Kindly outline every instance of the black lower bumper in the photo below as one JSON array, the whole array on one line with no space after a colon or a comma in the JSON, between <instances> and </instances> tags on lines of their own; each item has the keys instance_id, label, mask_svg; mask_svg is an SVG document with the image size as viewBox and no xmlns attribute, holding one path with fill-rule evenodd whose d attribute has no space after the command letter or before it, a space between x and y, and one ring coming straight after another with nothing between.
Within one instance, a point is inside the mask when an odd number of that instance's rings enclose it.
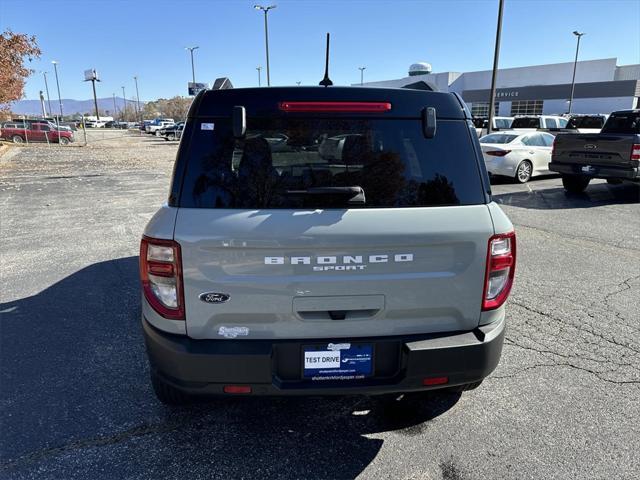
<instances>
[{"instance_id":1,"label":"black lower bumper","mask_svg":"<svg viewBox=\"0 0 640 480\"><path fill-rule=\"evenodd\" d=\"M466 384L480 381L492 372L498 364L502 349L505 329L505 319L477 328L472 331L433 335L420 335L348 339L338 339L341 342L365 342L374 346L374 376L359 380L316 381L302 378L302 345L329 343L337 339L286 340L195 340L184 336L165 333L152 326L143 318L144 336L151 367L164 381L189 394L215 395L222 394L225 385L250 385L253 395L292 395L377 394L425 390ZM448 383L425 387L423 379L447 377Z\"/></svg>"},{"instance_id":2,"label":"black lower bumper","mask_svg":"<svg viewBox=\"0 0 640 480\"><path fill-rule=\"evenodd\" d=\"M582 176L591 178L614 179L620 179L640 181L640 168L628 166L602 165L595 164L591 165L583 164L570 164L566 163L550 162L549 167L550 171L566 175Z\"/></svg>"}]
</instances>

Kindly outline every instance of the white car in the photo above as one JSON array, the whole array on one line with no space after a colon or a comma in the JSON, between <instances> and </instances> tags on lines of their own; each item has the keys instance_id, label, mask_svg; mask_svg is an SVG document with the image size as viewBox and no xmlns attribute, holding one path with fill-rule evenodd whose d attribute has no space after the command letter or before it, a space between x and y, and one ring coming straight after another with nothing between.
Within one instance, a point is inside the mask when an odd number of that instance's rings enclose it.
<instances>
[{"instance_id":1,"label":"white car","mask_svg":"<svg viewBox=\"0 0 640 480\"><path fill-rule=\"evenodd\" d=\"M487 171L492 175L508 176L513 178L520 183L526 183L533 176L550 174L549 167L554 136L545 132L525 132L512 130L493 133L479 139Z\"/></svg>"}]
</instances>

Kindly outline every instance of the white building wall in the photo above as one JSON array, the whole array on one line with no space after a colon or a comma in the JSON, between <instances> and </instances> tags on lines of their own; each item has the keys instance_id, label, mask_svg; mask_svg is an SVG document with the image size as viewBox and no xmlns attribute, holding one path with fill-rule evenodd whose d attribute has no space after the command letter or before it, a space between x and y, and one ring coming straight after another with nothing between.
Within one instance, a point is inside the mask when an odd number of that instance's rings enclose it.
<instances>
[{"instance_id":1,"label":"white building wall","mask_svg":"<svg viewBox=\"0 0 640 480\"><path fill-rule=\"evenodd\" d=\"M615 80L635 80L640 79L640 63L635 65L628 65L617 67L615 74Z\"/></svg>"},{"instance_id":2,"label":"white building wall","mask_svg":"<svg viewBox=\"0 0 640 480\"><path fill-rule=\"evenodd\" d=\"M499 69L497 77L497 88L503 88L563 84L571 83L573 72L573 62L504 69ZM576 70L576 83L584 83L614 80L616 69L616 58L578 62ZM464 90L489 89L491 84L491 70L486 71L466 72L451 84L450 91L462 92Z\"/></svg>"}]
</instances>

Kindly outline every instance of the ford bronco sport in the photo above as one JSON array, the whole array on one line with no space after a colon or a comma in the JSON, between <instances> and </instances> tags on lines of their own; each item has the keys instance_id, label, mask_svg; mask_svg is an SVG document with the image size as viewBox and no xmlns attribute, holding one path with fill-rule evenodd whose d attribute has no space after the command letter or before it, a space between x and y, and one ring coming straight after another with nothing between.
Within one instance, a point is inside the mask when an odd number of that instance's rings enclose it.
<instances>
[{"instance_id":1,"label":"ford bronco sport","mask_svg":"<svg viewBox=\"0 0 640 480\"><path fill-rule=\"evenodd\" d=\"M193 100L177 155L168 201L147 224L141 244L142 322L154 389L161 402L180 405L194 395L390 394L448 388L471 389L496 368L501 353L505 328L505 301L513 284L516 250L514 227L492 199L489 182L470 113L456 94L417 90L350 87L275 87L203 91Z\"/></svg>"}]
</instances>

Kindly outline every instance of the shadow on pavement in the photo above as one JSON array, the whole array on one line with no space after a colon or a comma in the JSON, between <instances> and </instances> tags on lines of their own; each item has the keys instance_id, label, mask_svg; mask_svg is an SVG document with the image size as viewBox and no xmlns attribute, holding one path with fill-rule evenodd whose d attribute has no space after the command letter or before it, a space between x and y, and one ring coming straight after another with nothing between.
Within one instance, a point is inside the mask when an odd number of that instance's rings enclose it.
<instances>
[{"instance_id":1,"label":"shadow on pavement","mask_svg":"<svg viewBox=\"0 0 640 480\"><path fill-rule=\"evenodd\" d=\"M565 209L588 208L607 205L640 203L640 185L629 183L625 183L618 185L610 185L606 183L599 183L588 186L583 194L572 194L567 192L561 187L523 191L493 195L493 200L499 204L530 209L540 209L544 210L555 209Z\"/></svg>"},{"instance_id":2,"label":"shadow on pavement","mask_svg":"<svg viewBox=\"0 0 640 480\"><path fill-rule=\"evenodd\" d=\"M418 435L427 428L426 422L454 407L460 395L443 394L418 402L402 402L393 408L381 401L364 397L309 398L244 398L222 399L175 410L159 404L151 392L140 324L137 256L93 264L67 277L34 296L0 305L1 321L0 352L2 423L0 445L0 476L38 471L39 478L99 476L108 471L111 478L140 476L154 474L163 477L213 476L222 477L353 478L362 472L382 448L383 439L369 438L365 435L393 430L402 435Z\"/></svg>"}]
</instances>

